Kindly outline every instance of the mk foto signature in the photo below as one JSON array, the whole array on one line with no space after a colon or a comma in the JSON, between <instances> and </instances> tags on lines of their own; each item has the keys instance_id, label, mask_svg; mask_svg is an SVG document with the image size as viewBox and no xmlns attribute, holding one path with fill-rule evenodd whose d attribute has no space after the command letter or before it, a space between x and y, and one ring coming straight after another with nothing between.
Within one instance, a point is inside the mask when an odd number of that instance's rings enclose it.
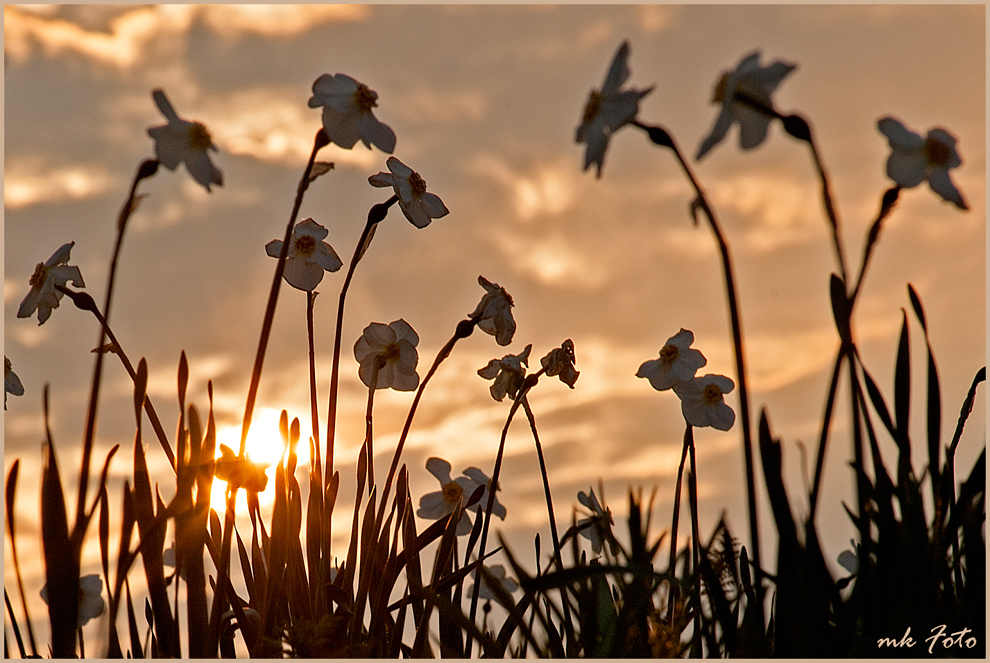
<instances>
[{"instance_id":1,"label":"mk foto signature","mask_svg":"<svg viewBox=\"0 0 990 663\"><path fill-rule=\"evenodd\" d=\"M928 643L928 653L934 653L935 648L940 642L943 649L956 648L973 649L977 644L977 637L969 635L973 630L966 628L946 634L946 625L932 627L930 636L924 639ZM877 642L878 648L896 647L914 647L917 643L911 635L911 629L909 626L900 640L892 638L880 638Z\"/></svg>"}]
</instances>

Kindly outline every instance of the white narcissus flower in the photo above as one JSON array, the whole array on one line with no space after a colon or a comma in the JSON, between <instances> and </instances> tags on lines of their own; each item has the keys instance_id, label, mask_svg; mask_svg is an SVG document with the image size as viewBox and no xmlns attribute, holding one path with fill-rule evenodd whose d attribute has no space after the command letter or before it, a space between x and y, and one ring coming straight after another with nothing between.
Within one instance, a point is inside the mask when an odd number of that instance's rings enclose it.
<instances>
[{"instance_id":1,"label":"white narcissus flower","mask_svg":"<svg viewBox=\"0 0 990 663\"><path fill-rule=\"evenodd\" d=\"M57 308L64 294L55 287L64 286L70 282L77 287L85 287L79 267L67 265L74 242L70 242L61 246L45 263L38 263L29 281L31 288L20 304L17 314L18 319L30 317L37 309L39 325L44 323L50 317L52 309Z\"/></svg>"},{"instance_id":2,"label":"white narcissus flower","mask_svg":"<svg viewBox=\"0 0 990 663\"><path fill-rule=\"evenodd\" d=\"M419 174L394 157L389 157L386 163L390 173L381 172L368 178L369 183L377 187L393 187L403 213L412 224L419 228L425 228L432 220L447 215L449 211L439 197L427 191L427 184Z\"/></svg>"},{"instance_id":3,"label":"white narcissus flower","mask_svg":"<svg viewBox=\"0 0 990 663\"><path fill-rule=\"evenodd\" d=\"M707 360L699 350L690 347L694 340L693 332L682 328L677 334L669 338L659 353L659 358L644 362L637 371L636 377L647 378L652 386L659 391L670 389L680 382L688 381L695 377L697 370L706 365Z\"/></svg>"},{"instance_id":4,"label":"white narcissus flower","mask_svg":"<svg viewBox=\"0 0 990 663\"><path fill-rule=\"evenodd\" d=\"M149 128L147 132L155 141L155 151L158 161L167 168L174 171L180 162L184 162L190 175L209 192L211 184L222 186L223 180L221 171L212 163L207 150L218 151L209 132L202 123L183 120L178 116L165 94L160 88L151 92L156 105L168 121L168 124Z\"/></svg>"},{"instance_id":5,"label":"white narcissus flower","mask_svg":"<svg viewBox=\"0 0 990 663\"><path fill-rule=\"evenodd\" d=\"M482 512L486 511L492 482L490 478L483 471L476 467L469 467L463 471L463 474L477 485L484 486L484 491L480 500L476 503L468 507L469 510ZM504 520L507 514L506 507L498 501L497 492L500 488L496 488L496 495L493 503L492 514Z\"/></svg>"},{"instance_id":6,"label":"white narcissus flower","mask_svg":"<svg viewBox=\"0 0 990 663\"><path fill-rule=\"evenodd\" d=\"M638 101L655 88L619 90L623 83L628 79L630 72L627 63L630 47L628 41L622 43L613 60L600 91L592 90L582 116L582 121L576 132L576 143L587 143L583 169L587 170L592 163L596 164L596 177L600 177L605 153L610 136L621 127L633 121L638 113Z\"/></svg>"},{"instance_id":7,"label":"white narcissus flower","mask_svg":"<svg viewBox=\"0 0 990 663\"><path fill-rule=\"evenodd\" d=\"M79 585L77 626L82 627L92 619L100 616L105 612L106 603L102 597L103 581L97 574L90 574L79 578ZM49 597L46 583L39 594L45 603L49 605Z\"/></svg>"},{"instance_id":8,"label":"white narcissus flower","mask_svg":"<svg viewBox=\"0 0 990 663\"><path fill-rule=\"evenodd\" d=\"M20 380L12 368L10 360L4 355L5 365L5 396L4 405L6 410L6 397L7 393L17 396L23 395L24 389Z\"/></svg>"},{"instance_id":9,"label":"white narcissus flower","mask_svg":"<svg viewBox=\"0 0 990 663\"><path fill-rule=\"evenodd\" d=\"M560 347L553 350L541 359L541 366L545 369L547 376L559 376L559 379L573 389L580 372L574 369L575 358L573 342L567 338Z\"/></svg>"},{"instance_id":10,"label":"white narcissus flower","mask_svg":"<svg viewBox=\"0 0 990 663\"><path fill-rule=\"evenodd\" d=\"M958 167L962 161L956 149L956 138L943 128L932 128L925 137L907 129L900 121L892 117L884 117L878 121L878 128L887 138L892 151L886 163L886 174L901 187L912 188L927 180L931 189L945 200L964 210L969 208L950 177L949 170Z\"/></svg>"},{"instance_id":11,"label":"white narcissus flower","mask_svg":"<svg viewBox=\"0 0 990 663\"><path fill-rule=\"evenodd\" d=\"M295 288L306 291L312 291L321 281L325 271L335 272L341 268L342 262L332 247L322 240L327 236L328 230L308 217L295 226L292 234L283 275L286 281ZM283 246L282 240L273 240L265 246L268 256L279 258Z\"/></svg>"},{"instance_id":12,"label":"white narcissus flower","mask_svg":"<svg viewBox=\"0 0 990 663\"><path fill-rule=\"evenodd\" d=\"M323 107L322 118L325 132L332 142L345 149L351 149L359 139L370 149L372 144L390 155L395 148L396 136L390 127L381 122L374 116L372 109L377 106L377 93L358 81L344 74L329 75L324 73L312 85L313 95L308 102L310 108Z\"/></svg>"},{"instance_id":13,"label":"white narcissus flower","mask_svg":"<svg viewBox=\"0 0 990 663\"><path fill-rule=\"evenodd\" d=\"M478 591L479 599L492 600L498 600L495 594L491 588L493 584L502 588L505 592L510 594L516 592L519 586L517 582L512 578L506 576L506 572L504 566L500 564L489 566L485 564L485 568L492 577L486 577L482 574L482 584ZM474 582L468 590L468 596L474 596ZM474 570L475 582L479 574L478 570Z\"/></svg>"},{"instance_id":14,"label":"white narcissus flower","mask_svg":"<svg viewBox=\"0 0 990 663\"><path fill-rule=\"evenodd\" d=\"M523 352L517 355L506 355L500 360L492 359L488 365L478 370L478 375L488 380L495 379L494 383L489 389L494 400L501 401L507 394L514 399L524 381L526 373L524 366L528 366L528 360L532 345L527 345Z\"/></svg>"},{"instance_id":15,"label":"white narcissus flower","mask_svg":"<svg viewBox=\"0 0 990 663\"><path fill-rule=\"evenodd\" d=\"M393 388L398 391L413 391L419 386L419 377L416 371L419 356L415 348L420 338L408 323L401 319L387 325L380 323L370 323L354 346L355 359L360 363L359 375L363 383L370 388L373 374L377 363L379 367L375 389Z\"/></svg>"},{"instance_id":16,"label":"white narcissus flower","mask_svg":"<svg viewBox=\"0 0 990 663\"><path fill-rule=\"evenodd\" d=\"M687 423L695 427L712 427L722 431L728 431L734 423L735 413L724 401L723 395L732 391L735 383L726 376L710 374L673 385L673 389L682 402L682 413Z\"/></svg>"},{"instance_id":17,"label":"white narcissus flower","mask_svg":"<svg viewBox=\"0 0 990 663\"><path fill-rule=\"evenodd\" d=\"M504 346L510 344L517 326L511 312L513 301L508 292L496 283L490 282L482 276L478 276L478 282L485 289L486 293L474 311L469 314L470 318L478 320L478 327L483 331L494 336L498 344Z\"/></svg>"},{"instance_id":18,"label":"white narcissus flower","mask_svg":"<svg viewBox=\"0 0 990 663\"><path fill-rule=\"evenodd\" d=\"M741 149L751 149L761 144L766 137L770 122L776 115L770 96L781 82L797 66L778 60L766 66L759 65L760 51L754 51L741 60L734 71L724 73L716 85L712 102L722 104L721 111L710 133L701 144L696 159L700 161L710 149L723 140L732 124L738 123L740 128L739 140Z\"/></svg>"},{"instance_id":19,"label":"white narcissus flower","mask_svg":"<svg viewBox=\"0 0 990 663\"><path fill-rule=\"evenodd\" d=\"M441 485L441 490L424 495L420 498L419 505L416 515L424 519L438 520L452 514L462 501L466 503L473 493L480 485L464 475L453 481L450 476L451 466L449 462L441 458L431 457L426 462L427 469L437 478ZM461 536L470 533L473 523L465 510L457 524L456 535Z\"/></svg>"},{"instance_id":20,"label":"white narcissus flower","mask_svg":"<svg viewBox=\"0 0 990 663\"><path fill-rule=\"evenodd\" d=\"M578 499L581 504L591 511L591 517L582 519L577 523L580 535L590 540L593 551L597 554L601 553L603 546L602 532L610 532L610 527L613 522L611 512L602 507L593 489L592 487L587 494L582 491L578 493Z\"/></svg>"}]
</instances>

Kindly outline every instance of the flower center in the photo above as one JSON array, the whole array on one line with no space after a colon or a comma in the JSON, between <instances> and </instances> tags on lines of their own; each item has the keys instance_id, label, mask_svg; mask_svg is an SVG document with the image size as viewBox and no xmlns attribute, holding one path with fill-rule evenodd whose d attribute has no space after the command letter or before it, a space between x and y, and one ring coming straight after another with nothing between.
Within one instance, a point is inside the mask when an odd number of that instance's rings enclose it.
<instances>
[{"instance_id":1,"label":"flower center","mask_svg":"<svg viewBox=\"0 0 990 663\"><path fill-rule=\"evenodd\" d=\"M398 361L401 353L398 343L391 343L386 345L381 355L384 359L386 363Z\"/></svg>"},{"instance_id":2,"label":"flower center","mask_svg":"<svg viewBox=\"0 0 990 663\"><path fill-rule=\"evenodd\" d=\"M679 357L679 351L676 345L671 344L667 344L659 351L660 358L666 363L672 363Z\"/></svg>"},{"instance_id":3,"label":"flower center","mask_svg":"<svg viewBox=\"0 0 990 663\"><path fill-rule=\"evenodd\" d=\"M723 73L722 77L720 78L715 87L713 95L712 103L720 103L724 101L727 89L729 77L727 73Z\"/></svg>"},{"instance_id":4,"label":"flower center","mask_svg":"<svg viewBox=\"0 0 990 663\"><path fill-rule=\"evenodd\" d=\"M205 150L211 147L212 141L210 133L202 123L195 122L188 128L188 134L191 148L199 150Z\"/></svg>"},{"instance_id":5,"label":"flower center","mask_svg":"<svg viewBox=\"0 0 990 663\"><path fill-rule=\"evenodd\" d=\"M704 389L703 398L706 404L711 406L719 404L723 401L723 392L716 384L707 384Z\"/></svg>"},{"instance_id":6,"label":"flower center","mask_svg":"<svg viewBox=\"0 0 990 663\"><path fill-rule=\"evenodd\" d=\"M316 247L316 240L312 237L307 235L303 235L296 238L294 246L297 253L307 255L312 254Z\"/></svg>"},{"instance_id":7,"label":"flower center","mask_svg":"<svg viewBox=\"0 0 990 663\"><path fill-rule=\"evenodd\" d=\"M442 487L442 494L445 502L454 505L459 503L463 496L463 487L453 480Z\"/></svg>"},{"instance_id":8,"label":"flower center","mask_svg":"<svg viewBox=\"0 0 990 663\"><path fill-rule=\"evenodd\" d=\"M366 112L377 106L377 94L364 85L359 83L357 90L354 93L354 99L355 103L362 112Z\"/></svg>"},{"instance_id":9,"label":"flower center","mask_svg":"<svg viewBox=\"0 0 990 663\"><path fill-rule=\"evenodd\" d=\"M29 279L29 285L34 286L38 285L42 283L44 279L46 270L44 263L38 263L33 274Z\"/></svg>"},{"instance_id":10,"label":"flower center","mask_svg":"<svg viewBox=\"0 0 990 663\"><path fill-rule=\"evenodd\" d=\"M421 195L425 193L427 189L427 186L425 181L418 173L414 172L409 176L408 180L414 195Z\"/></svg>"},{"instance_id":11,"label":"flower center","mask_svg":"<svg viewBox=\"0 0 990 663\"><path fill-rule=\"evenodd\" d=\"M601 102L601 94L597 91L593 91L590 93L588 101L584 110L582 119L583 123L590 122L593 118L597 116L600 110Z\"/></svg>"},{"instance_id":12,"label":"flower center","mask_svg":"<svg viewBox=\"0 0 990 663\"><path fill-rule=\"evenodd\" d=\"M923 152L928 163L934 166L945 166L950 162L952 155L952 149L943 143L928 136L923 145Z\"/></svg>"}]
</instances>

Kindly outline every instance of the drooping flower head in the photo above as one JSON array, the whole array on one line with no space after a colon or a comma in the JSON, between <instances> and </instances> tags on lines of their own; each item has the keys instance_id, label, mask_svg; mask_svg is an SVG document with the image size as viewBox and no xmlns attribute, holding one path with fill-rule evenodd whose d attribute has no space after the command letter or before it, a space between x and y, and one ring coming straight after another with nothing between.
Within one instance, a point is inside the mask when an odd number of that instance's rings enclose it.
<instances>
[{"instance_id":1,"label":"drooping flower head","mask_svg":"<svg viewBox=\"0 0 990 663\"><path fill-rule=\"evenodd\" d=\"M898 120L892 117L884 117L878 121L878 128L887 138L892 151L886 163L886 174L901 187L912 188L927 180L932 190L945 200L964 210L969 209L963 197L950 178L949 170L958 167L962 161L956 149L956 137L940 127L932 129L924 137L908 129Z\"/></svg>"},{"instance_id":2,"label":"drooping flower head","mask_svg":"<svg viewBox=\"0 0 990 663\"><path fill-rule=\"evenodd\" d=\"M547 376L559 376L559 379L573 389L580 372L574 369L575 357L573 342L567 338L558 349L557 347L541 359L541 366L545 369Z\"/></svg>"},{"instance_id":3,"label":"drooping flower head","mask_svg":"<svg viewBox=\"0 0 990 663\"><path fill-rule=\"evenodd\" d=\"M636 373L636 377L647 378L652 386L659 391L670 389L680 382L688 381L695 377L697 370L706 365L707 360L699 350L690 347L694 340L693 332L682 328L677 334L669 338L659 353L659 358L644 362Z\"/></svg>"},{"instance_id":4,"label":"drooping flower head","mask_svg":"<svg viewBox=\"0 0 990 663\"><path fill-rule=\"evenodd\" d=\"M416 515L422 518L436 520L449 516L462 502L466 503L473 493L481 485L466 476L462 476L455 480L451 480L451 464L442 458L432 457L426 461L426 468L437 478L441 485L441 490L423 495L420 499ZM456 533L459 537L471 532L472 522L470 517L465 510L458 521Z\"/></svg>"},{"instance_id":5,"label":"drooping flower head","mask_svg":"<svg viewBox=\"0 0 990 663\"><path fill-rule=\"evenodd\" d=\"M653 86L645 89L636 89L620 90L623 83L628 79L630 72L627 61L630 50L629 41L624 41L616 53L605 78L601 90L592 90L584 110L581 123L576 132L576 143L586 143L586 149L583 169L587 170L593 162L596 166L596 177L600 177L604 158L609 139L615 131L634 120L638 112L638 101L653 90Z\"/></svg>"},{"instance_id":6,"label":"drooping flower head","mask_svg":"<svg viewBox=\"0 0 990 663\"><path fill-rule=\"evenodd\" d=\"M286 281L295 288L306 291L312 291L321 281L325 271L335 272L341 268L342 262L332 247L322 240L327 236L328 232L326 228L308 217L295 226L292 234L283 275ZM283 241L275 239L266 245L266 251L269 256L279 258L283 247Z\"/></svg>"},{"instance_id":7,"label":"drooping flower head","mask_svg":"<svg viewBox=\"0 0 990 663\"><path fill-rule=\"evenodd\" d=\"M373 322L366 328L354 347L355 358L360 364L359 375L363 383L370 388L376 364L378 365L378 373L375 389L393 388L398 391L413 391L419 386L419 377L416 371L418 356L416 349L419 339L418 335L406 321L400 319L387 325Z\"/></svg>"},{"instance_id":8,"label":"drooping flower head","mask_svg":"<svg viewBox=\"0 0 990 663\"><path fill-rule=\"evenodd\" d=\"M323 107L322 118L325 132L332 142L346 149L352 149L359 138L368 149L373 144L385 153L391 154L395 148L396 137L391 128L378 120L371 110L377 106L378 93L345 74L328 75L323 73L312 85L313 95L308 102L310 108Z\"/></svg>"},{"instance_id":9,"label":"drooping flower head","mask_svg":"<svg viewBox=\"0 0 990 663\"><path fill-rule=\"evenodd\" d=\"M479 275L478 282L487 291L473 312L468 315L473 320L478 319L478 327L483 331L494 336L498 344L504 346L510 344L517 326L511 312L513 301L508 292L496 283L491 282Z\"/></svg>"},{"instance_id":10,"label":"drooping flower head","mask_svg":"<svg viewBox=\"0 0 990 663\"><path fill-rule=\"evenodd\" d=\"M74 242L70 242L61 246L45 263L38 263L29 281L31 288L20 304L17 314L18 319L30 317L37 309L39 325L44 323L50 317L52 309L57 308L64 293L57 289L56 286L64 286L70 282L77 287L85 287L79 267L67 265Z\"/></svg>"},{"instance_id":11,"label":"drooping flower head","mask_svg":"<svg viewBox=\"0 0 990 663\"><path fill-rule=\"evenodd\" d=\"M217 478L226 482L230 485L255 493L265 491L268 481L268 477L265 470L271 464L263 462L255 461L244 455L235 455L233 451L224 444L220 444L221 457L216 459L214 473Z\"/></svg>"},{"instance_id":12,"label":"drooping flower head","mask_svg":"<svg viewBox=\"0 0 990 663\"><path fill-rule=\"evenodd\" d=\"M449 211L438 196L427 191L427 184L421 176L394 157L389 157L386 163L390 173L381 172L369 178L369 183L377 187L392 187L403 213L412 224L419 228L425 228L432 220L447 215Z\"/></svg>"},{"instance_id":13,"label":"drooping flower head","mask_svg":"<svg viewBox=\"0 0 990 663\"><path fill-rule=\"evenodd\" d=\"M482 585L478 590L479 598L487 600L498 600L492 588L493 585L500 588L509 594L514 593L519 587L518 583L512 578L506 576L506 572L503 565L497 564L492 566L484 565L489 575L482 575ZM474 591L474 582L468 590L467 596L473 596ZM478 570L474 571L475 583L479 574Z\"/></svg>"},{"instance_id":14,"label":"drooping flower head","mask_svg":"<svg viewBox=\"0 0 990 663\"><path fill-rule=\"evenodd\" d=\"M77 626L82 627L91 620L102 615L106 608L106 603L102 597L103 581L97 574L90 574L79 578L78 610L77 615ZM47 604L51 604L46 582L40 592L41 598ZM56 600L65 600L65 597L56 597Z\"/></svg>"},{"instance_id":15,"label":"drooping flower head","mask_svg":"<svg viewBox=\"0 0 990 663\"><path fill-rule=\"evenodd\" d=\"M12 369L10 360L4 355L5 367L5 394L4 407L6 410L6 397L8 393L17 396L23 395L24 389L20 379Z\"/></svg>"},{"instance_id":16,"label":"drooping flower head","mask_svg":"<svg viewBox=\"0 0 990 663\"><path fill-rule=\"evenodd\" d=\"M782 81L796 66L779 60L765 66L759 65L760 51L754 51L743 58L733 72L724 72L715 87L712 102L722 104L719 116L709 135L703 140L696 157L699 161L716 145L724 139L732 124L738 123L740 130L739 136L740 148L751 149L761 144L766 138L770 122L777 114L773 107L771 95Z\"/></svg>"},{"instance_id":17,"label":"drooping flower head","mask_svg":"<svg viewBox=\"0 0 990 663\"><path fill-rule=\"evenodd\" d=\"M712 427L722 431L728 431L734 423L735 414L729 405L724 402L724 394L730 393L734 387L734 382L726 376L710 374L673 385L673 390L681 400L683 416L688 424L695 427Z\"/></svg>"},{"instance_id":18,"label":"drooping flower head","mask_svg":"<svg viewBox=\"0 0 990 663\"><path fill-rule=\"evenodd\" d=\"M209 191L212 183L222 187L223 182L222 173L212 162L207 151L219 149L214 145L210 133L202 123L183 120L178 116L165 94L160 88L151 92L156 105L168 121L168 124L149 128L147 133L155 140L155 154L160 163L170 170L175 170L181 161L185 164L186 168L192 177Z\"/></svg>"},{"instance_id":19,"label":"drooping flower head","mask_svg":"<svg viewBox=\"0 0 990 663\"><path fill-rule=\"evenodd\" d=\"M603 534L611 539L611 526L614 522L610 510L604 509L596 496L593 488L589 488L589 493L578 492L578 501L591 512L590 517L579 520L577 524L581 536L590 540L593 551L597 554L601 553L603 546Z\"/></svg>"},{"instance_id":20,"label":"drooping flower head","mask_svg":"<svg viewBox=\"0 0 990 663\"><path fill-rule=\"evenodd\" d=\"M528 360L532 345L527 345L523 352L517 355L506 355L500 360L492 359L488 365L478 370L479 376L494 381L490 388L491 395L495 400L500 401L507 395L514 398L523 384L526 374L524 366L528 366Z\"/></svg>"}]
</instances>

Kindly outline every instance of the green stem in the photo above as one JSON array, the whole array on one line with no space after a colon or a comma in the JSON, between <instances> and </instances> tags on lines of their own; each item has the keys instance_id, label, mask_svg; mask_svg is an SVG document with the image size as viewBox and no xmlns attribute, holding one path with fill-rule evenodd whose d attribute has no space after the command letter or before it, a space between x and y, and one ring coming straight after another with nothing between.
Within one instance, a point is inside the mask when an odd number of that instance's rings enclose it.
<instances>
[{"instance_id":1,"label":"green stem","mask_svg":"<svg viewBox=\"0 0 990 663\"><path fill-rule=\"evenodd\" d=\"M367 222L354 251L339 297L336 321L329 398L324 478L328 486L333 472L336 413L343 311L346 296L356 267L367 248L376 225L384 219L390 207L399 200L394 194L385 202L374 205L369 211Z\"/></svg>"},{"instance_id":2,"label":"green stem","mask_svg":"<svg viewBox=\"0 0 990 663\"><path fill-rule=\"evenodd\" d=\"M307 295L307 323L309 362L310 393L314 465L315 469L321 467L321 458L317 394L315 358L314 327L314 307L315 299L318 293L310 291Z\"/></svg>"},{"instance_id":3,"label":"green stem","mask_svg":"<svg viewBox=\"0 0 990 663\"><path fill-rule=\"evenodd\" d=\"M651 127L636 121L634 125L644 130L655 144L667 147L673 151L682 169L696 193L695 205L704 213L718 245L724 272L732 333L737 376L739 382L740 416L744 447L748 510L753 559L757 574L756 589L761 606L766 593L762 581L763 572L761 562L753 454L747 381L737 297L729 248L723 236L715 215L693 172L668 132L660 127Z\"/></svg>"}]
</instances>

